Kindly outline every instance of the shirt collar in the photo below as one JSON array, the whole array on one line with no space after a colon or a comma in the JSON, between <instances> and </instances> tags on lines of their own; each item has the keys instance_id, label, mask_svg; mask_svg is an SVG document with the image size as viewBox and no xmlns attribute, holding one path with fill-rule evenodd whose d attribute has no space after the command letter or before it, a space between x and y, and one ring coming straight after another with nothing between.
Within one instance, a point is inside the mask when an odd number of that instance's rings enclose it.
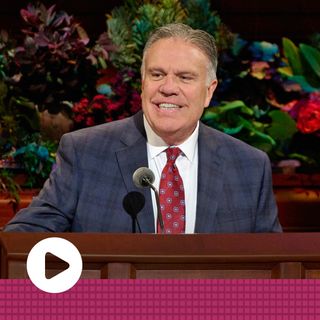
<instances>
[{"instance_id":1,"label":"shirt collar","mask_svg":"<svg viewBox=\"0 0 320 320\"><path fill-rule=\"evenodd\" d=\"M160 136L157 135L152 129L147 120L143 114L144 125L147 137L147 142L149 146L150 154L151 158L153 159L169 147ZM188 160L192 162L194 157L195 152L198 139L199 129L199 120L195 129L191 135L182 144L175 146L180 148L180 149L187 158Z\"/></svg>"}]
</instances>

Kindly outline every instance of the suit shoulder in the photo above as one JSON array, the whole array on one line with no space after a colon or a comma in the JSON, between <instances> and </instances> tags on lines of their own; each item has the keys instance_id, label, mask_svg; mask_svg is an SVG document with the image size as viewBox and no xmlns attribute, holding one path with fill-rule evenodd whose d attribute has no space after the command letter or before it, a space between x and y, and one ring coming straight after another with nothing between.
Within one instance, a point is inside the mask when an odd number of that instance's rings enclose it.
<instances>
[{"instance_id":1,"label":"suit shoulder","mask_svg":"<svg viewBox=\"0 0 320 320\"><path fill-rule=\"evenodd\" d=\"M92 143L96 145L100 143L107 144L114 146L121 141L125 144L129 144L133 143L145 135L143 131L144 130L142 122L142 116L140 112L130 117L95 126L77 130L66 134L62 137L61 141L62 143L66 141L70 142L75 145L88 144Z\"/></svg>"}]
</instances>

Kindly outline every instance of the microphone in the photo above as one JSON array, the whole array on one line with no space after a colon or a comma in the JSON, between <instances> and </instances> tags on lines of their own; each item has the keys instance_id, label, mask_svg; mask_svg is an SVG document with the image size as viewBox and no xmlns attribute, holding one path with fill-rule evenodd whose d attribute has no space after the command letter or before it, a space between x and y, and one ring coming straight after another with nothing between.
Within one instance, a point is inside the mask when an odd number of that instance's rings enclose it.
<instances>
[{"instance_id":1,"label":"microphone","mask_svg":"<svg viewBox=\"0 0 320 320\"><path fill-rule=\"evenodd\" d=\"M139 167L133 174L133 181L136 186L141 188L146 187L151 187L155 179L154 173L149 168L145 167Z\"/></svg>"},{"instance_id":2,"label":"microphone","mask_svg":"<svg viewBox=\"0 0 320 320\"><path fill-rule=\"evenodd\" d=\"M131 192L130 192L124 197L123 202L123 207L127 213L131 216L132 220L132 233L136 233L136 222L137 224L140 232L141 234L141 230L137 217L138 213L141 211L145 204L145 198L143 194L139 192L133 191Z\"/></svg>"},{"instance_id":3,"label":"microphone","mask_svg":"<svg viewBox=\"0 0 320 320\"><path fill-rule=\"evenodd\" d=\"M149 168L145 167L139 167L133 174L133 181L136 186L140 188L149 187L154 191L156 200L157 208L157 220L159 224L161 231L161 233L164 233L164 225L161 213L160 205L159 194L157 190L154 186L153 183L155 179L154 173Z\"/></svg>"}]
</instances>

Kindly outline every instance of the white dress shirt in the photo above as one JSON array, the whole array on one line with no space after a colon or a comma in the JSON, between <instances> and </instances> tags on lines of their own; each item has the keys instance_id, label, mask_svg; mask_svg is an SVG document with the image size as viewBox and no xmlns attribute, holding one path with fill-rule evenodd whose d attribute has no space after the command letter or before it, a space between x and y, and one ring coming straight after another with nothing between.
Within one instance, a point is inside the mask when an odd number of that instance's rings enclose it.
<instances>
[{"instance_id":1,"label":"white dress shirt","mask_svg":"<svg viewBox=\"0 0 320 320\"><path fill-rule=\"evenodd\" d=\"M185 195L185 215L186 213L185 222L185 233L194 233L195 226L197 199L197 190L198 168L198 142L199 122L196 128L189 138L181 144L175 147L179 147L182 153L175 162L177 166L184 185ZM145 117L144 118L144 125L147 137L147 151L149 168L154 172L155 176L154 186L159 190L160 178L162 171L166 164L167 160L165 150L169 147L151 128ZM154 193L151 189L151 193L155 222L155 230L157 230L157 207Z\"/></svg>"}]
</instances>

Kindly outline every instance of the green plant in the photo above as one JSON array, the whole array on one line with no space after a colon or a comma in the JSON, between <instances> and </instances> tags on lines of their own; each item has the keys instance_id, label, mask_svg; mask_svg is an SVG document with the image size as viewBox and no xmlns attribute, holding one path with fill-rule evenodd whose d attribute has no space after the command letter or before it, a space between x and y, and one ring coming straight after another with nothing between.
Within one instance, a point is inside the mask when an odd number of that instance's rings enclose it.
<instances>
[{"instance_id":1,"label":"green plant","mask_svg":"<svg viewBox=\"0 0 320 320\"><path fill-rule=\"evenodd\" d=\"M17 36L17 40L11 39L7 32L1 30L0 37L0 147L1 158L5 166L9 160L26 173L28 178L25 186L32 187L40 187L51 171L57 146L57 141L45 141L41 134L40 115L43 110L55 113L62 111L70 116L72 112L70 106L83 96L89 96L95 92L96 81L99 76L98 69L105 68L109 49L111 50L110 42L103 33L95 43L90 44L90 40L85 31L74 17L63 11L56 11L55 6L47 7L40 3L30 4L19 12L26 26L21 29L21 34ZM2 179L3 185L10 189L10 175ZM14 176L15 172L8 168L8 173Z\"/></svg>"},{"instance_id":2,"label":"green plant","mask_svg":"<svg viewBox=\"0 0 320 320\"><path fill-rule=\"evenodd\" d=\"M53 113L58 112L70 102L76 101L84 95L88 95L95 90L95 83L97 75L97 69L107 56L107 52L98 42L90 49L89 44L89 38L86 32L74 18L63 11L56 12L54 5L48 8L40 3L36 5L29 4L26 9L20 9L21 16L26 26L21 31L24 37L23 42L16 47L10 68L10 77L12 88L18 96L23 96L37 105L40 111L46 109Z\"/></svg>"},{"instance_id":3,"label":"green plant","mask_svg":"<svg viewBox=\"0 0 320 320\"><path fill-rule=\"evenodd\" d=\"M311 92L318 91L320 86L320 50L310 45L302 43L297 47L291 40L287 38L283 38L282 42L284 55L287 61L287 66L278 69L288 79L293 82L298 83L305 92Z\"/></svg>"},{"instance_id":4,"label":"green plant","mask_svg":"<svg viewBox=\"0 0 320 320\"><path fill-rule=\"evenodd\" d=\"M203 122L223 132L234 136L266 152L271 152L276 146L288 144L288 142L296 131L295 124L292 118L287 114L278 110L274 110L270 112L265 112L258 107L257 105L252 108L246 106L244 102L235 100L237 101L226 102L219 106L210 107L205 110L202 119Z\"/></svg>"},{"instance_id":5,"label":"green plant","mask_svg":"<svg viewBox=\"0 0 320 320\"><path fill-rule=\"evenodd\" d=\"M218 73L219 85L209 108L205 112L202 120L211 126L234 136L267 152L271 159L275 168L280 161L288 159L294 159L300 161L300 171L319 170L320 166L320 86L319 69L320 53L318 49L306 44L294 45L291 40L284 38L282 50L276 45L263 41L249 42L235 36L234 45L228 50L221 52Z\"/></svg>"},{"instance_id":6,"label":"green plant","mask_svg":"<svg viewBox=\"0 0 320 320\"><path fill-rule=\"evenodd\" d=\"M27 175L27 180L24 186L27 187L38 187L42 185L45 180L49 175L55 163L55 158L57 147L57 143L50 141L42 141L40 134L35 134L29 138L29 144L26 140L26 143L11 154L17 163L21 165L21 167Z\"/></svg>"},{"instance_id":7,"label":"green plant","mask_svg":"<svg viewBox=\"0 0 320 320\"><path fill-rule=\"evenodd\" d=\"M31 134L38 131L40 127L38 110L33 103L21 97L17 97L12 95L4 81L0 81L0 151L2 156L11 151L13 147L20 147L22 143L22 139Z\"/></svg>"},{"instance_id":8,"label":"green plant","mask_svg":"<svg viewBox=\"0 0 320 320\"><path fill-rule=\"evenodd\" d=\"M0 169L0 191L7 193L7 196L10 200L10 202L13 207L13 208L15 212L19 204L20 200L19 194L20 188L19 184L14 180L14 178L13 174L9 171L4 169Z\"/></svg>"},{"instance_id":9,"label":"green plant","mask_svg":"<svg viewBox=\"0 0 320 320\"><path fill-rule=\"evenodd\" d=\"M195 0L187 1L171 0L149 1L137 1L127 0L122 6L114 8L108 18L107 22L108 30L108 35L116 47L115 51L111 53L110 58L113 64L121 70L129 68L139 75L141 62L141 58L144 45L150 33L153 29L168 23L177 22L188 24L195 28L200 28L206 30L214 35L218 41L219 48L226 48L231 44L232 36L224 24L223 25L218 14L210 9L209 1L203 0Z\"/></svg>"}]
</instances>

